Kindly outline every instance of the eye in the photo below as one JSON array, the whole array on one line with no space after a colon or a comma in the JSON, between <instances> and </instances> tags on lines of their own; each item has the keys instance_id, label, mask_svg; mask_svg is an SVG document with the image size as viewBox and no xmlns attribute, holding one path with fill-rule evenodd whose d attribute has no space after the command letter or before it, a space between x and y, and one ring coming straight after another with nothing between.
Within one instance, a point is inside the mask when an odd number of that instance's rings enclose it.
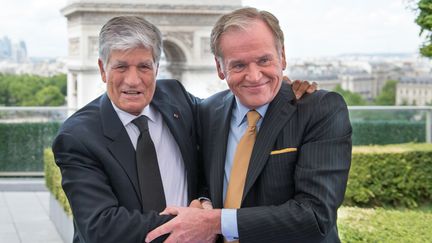
<instances>
[{"instance_id":1,"label":"eye","mask_svg":"<svg viewBox=\"0 0 432 243\"><path fill-rule=\"evenodd\" d=\"M260 59L259 58L258 65L262 66L266 66L269 65L271 60L267 57L264 57Z\"/></svg>"},{"instance_id":2,"label":"eye","mask_svg":"<svg viewBox=\"0 0 432 243\"><path fill-rule=\"evenodd\" d=\"M113 67L114 70L120 72L125 72L127 69L127 65L117 65Z\"/></svg>"},{"instance_id":3,"label":"eye","mask_svg":"<svg viewBox=\"0 0 432 243\"><path fill-rule=\"evenodd\" d=\"M230 71L239 72L240 72L244 70L246 66L245 64L241 63L236 63L232 65L230 69L232 70Z\"/></svg>"},{"instance_id":4,"label":"eye","mask_svg":"<svg viewBox=\"0 0 432 243\"><path fill-rule=\"evenodd\" d=\"M138 69L141 71L145 71L152 70L152 66L148 64L140 64L139 66L138 64Z\"/></svg>"}]
</instances>

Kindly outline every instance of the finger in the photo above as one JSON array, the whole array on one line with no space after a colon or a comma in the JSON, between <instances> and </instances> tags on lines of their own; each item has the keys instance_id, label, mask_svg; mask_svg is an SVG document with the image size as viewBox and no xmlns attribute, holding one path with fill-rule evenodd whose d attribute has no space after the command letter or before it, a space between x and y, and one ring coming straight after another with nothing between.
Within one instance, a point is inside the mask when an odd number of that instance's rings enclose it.
<instances>
[{"instance_id":1,"label":"finger","mask_svg":"<svg viewBox=\"0 0 432 243\"><path fill-rule=\"evenodd\" d=\"M300 87L301 81L300 80L296 80L292 82L291 87L292 85L292 89L294 92Z\"/></svg>"},{"instance_id":2,"label":"finger","mask_svg":"<svg viewBox=\"0 0 432 243\"><path fill-rule=\"evenodd\" d=\"M303 80L300 84L300 87L298 88L299 94L301 91L302 96L311 85L307 80Z\"/></svg>"},{"instance_id":3,"label":"finger","mask_svg":"<svg viewBox=\"0 0 432 243\"><path fill-rule=\"evenodd\" d=\"M304 94L310 85L308 81L302 80L304 81L300 81L300 84L296 91L295 89L294 91L296 98L296 99L300 99Z\"/></svg>"},{"instance_id":4,"label":"finger","mask_svg":"<svg viewBox=\"0 0 432 243\"><path fill-rule=\"evenodd\" d=\"M213 209L212 203L209 201L203 201L201 204L203 209Z\"/></svg>"},{"instance_id":5,"label":"finger","mask_svg":"<svg viewBox=\"0 0 432 243\"><path fill-rule=\"evenodd\" d=\"M189 207L200 208L202 209L203 208L200 201L196 199L194 200L190 203Z\"/></svg>"},{"instance_id":6,"label":"finger","mask_svg":"<svg viewBox=\"0 0 432 243\"><path fill-rule=\"evenodd\" d=\"M287 82L285 83L291 84L292 82L287 76L283 76L283 81Z\"/></svg>"},{"instance_id":7,"label":"finger","mask_svg":"<svg viewBox=\"0 0 432 243\"><path fill-rule=\"evenodd\" d=\"M306 92L308 93L312 93L316 91L318 88L318 84L316 82L312 82L311 87L310 85Z\"/></svg>"},{"instance_id":8,"label":"finger","mask_svg":"<svg viewBox=\"0 0 432 243\"><path fill-rule=\"evenodd\" d=\"M178 211L179 212L177 207L168 207L164 209L165 210L161 212L160 215L178 215Z\"/></svg>"},{"instance_id":9,"label":"finger","mask_svg":"<svg viewBox=\"0 0 432 243\"><path fill-rule=\"evenodd\" d=\"M145 242L150 242L162 235L167 234L171 232L174 224L174 220L172 220L160 226L148 233L145 239Z\"/></svg>"}]
</instances>

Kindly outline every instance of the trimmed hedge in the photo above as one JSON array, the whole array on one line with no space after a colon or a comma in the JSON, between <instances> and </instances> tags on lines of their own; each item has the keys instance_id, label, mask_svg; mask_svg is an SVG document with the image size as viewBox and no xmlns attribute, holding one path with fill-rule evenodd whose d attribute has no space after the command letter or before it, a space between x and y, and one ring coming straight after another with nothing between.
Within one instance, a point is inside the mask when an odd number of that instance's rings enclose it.
<instances>
[{"instance_id":1,"label":"trimmed hedge","mask_svg":"<svg viewBox=\"0 0 432 243\"><path fill-rule=\"evenodd\" d=\"M21 171L28 172L39 172L43 171L43 149L51 146L52 141L58 130L61 124L60 122L41 122L37 123L0 123L0 171L11 172ZM382 144L412 142L425 142L425 122L391 121L352 121L353 131L353 145L374 144Z\"/></svg>"},{"instance_id":2,"label":"trimmed hedge","mask_svg":"<svg viewBox=\"0 0 432 243\"><path fill-rule=\"evenodd\" d=\"M375 144L379 145L390 144L395 144L413 142L425 142L426 133L425 126L426 126L424 121L384 121L380 120L378 121L352 121L353 133L352 137L353 145L364 145Z\"/></svg>"},{"instance_id":3,"label":"trimmed hedge","mask_svg":"<svg viewBox=\"0 0 432 243\"><path fill-rule=\"evenodd\" d=\"M49 190L53 195L60 203L63 207L67 215L71 216L72 214L67 198L61 186L61 173L59 167L55 163L53 154L51 149L44 149L44 163L45 181L46 185Z\"/></svg>"},{"instance_id":4,"label":"trimmed hedge","mask_svg":"<svg viewBox=\"0 0 432 243\"><path fill-rule=\"evenodd\" d=\"M401 206L413 208L419 205L432 202L432 144L398 144L400 145L376 146L354 147L353 151L351 168L345 198L344 205L369 206Z\"/></svg>"},{"instance_id":5,"label":"trimmed hedge","mask_svg":"<svg viewBox=\"0 0 432 243\"><path fill-rule=\"evenodd\" d=\"M402 144L400 145L354 147L352 166L349 178L345 204L350 205L354 204L374 206L379 205L402 205L410 207L414 207L423 202L431 204L432 200L432 144ZM342 206L338 212L338 224L339 232L342 242L352 243L375 242L426 242L432 238L432 207L422 210L371 208L367 209ZM55 163L51 149L44 149L45 178L47 187L64 208L67 215L72 215L69 204L61 185L61 172Z\"/></svg>"},{"instance_id":6,"label":"trimmed hedge","mask_svg":"<svg viewBox=\"0 0 432 243\"><path fill-rule=\"evenodd\" d=\"M355 208L347 207L341 207L338 212L338 224L339 234L342 242L347 243L360 243L393 242L400 242L419 243L430 242L432 238L432 209L423 211L419 210L391 209L378 208L374 209Z\"/></svg>"},{"instance_id":7,"label":"trimmed hedge","mask_svg":"<svg viewBox=\"0 0 432 243\"><path fill-rule=\"evenodd\" d=\"M57 132L60 126L60 122L41 122L37 123L0 123L0 171L14 172L17 171L32 171L30 172L38 171L42 172L44 168L43 161L43 151L46 147L50 147L53 139Z\"/></svg>"}]
</instances>

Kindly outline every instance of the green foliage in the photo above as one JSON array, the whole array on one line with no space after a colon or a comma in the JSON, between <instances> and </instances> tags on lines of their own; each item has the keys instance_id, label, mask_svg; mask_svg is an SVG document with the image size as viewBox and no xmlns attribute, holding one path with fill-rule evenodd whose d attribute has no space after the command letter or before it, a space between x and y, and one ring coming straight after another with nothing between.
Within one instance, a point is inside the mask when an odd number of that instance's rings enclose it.
<instances>
[{"instance_id":1,"label":"green foliage","mask_svg":"<svg viewBox=\"0 0 432 243\"><path fill-rule=\"evenodd\" d=\"M432 211L396 209L386 209L382 208L370 209L343 207L338 210L338 224L339 234L342 242L347 243L376 243L399 242L420 243L429 242L432 238Z\"/></svg>"},{"instance_id":2,"label":"green foliage","mask_svg":"<svg viewBox=\"0 0 432 243\"><path fill-rule=\"evenodd\" d=\"M58 122L52 122L48 123L44 122L45 123L0 123L0 171L14 172L15 171L43 171L43 149L51 145L52 141L60 125Z\"/></svg>"},{"instance_id":3,"label":"green foliage","mask_svg":"<svg viewBox=\"0 0 432 243\"><path fill-rule=\"evenodd\" d=\"M395 105L396 101L396 86L398 81L392 80L388 80L385 84L382 89L382 91L376 98L374 103L376 104L374 105Z\"/></svg>"},{"instance_id":4,"label":"green foliage","mask_svg":"<svg viewBox=\"0 0 432 243\"><path fill-rule=\"evenodd\" d=\"M66 196L62 188L61 183L61 175L60 170L57 166L54 161L54 157L51 149L44 149L44 161L45 181L46 185L49 190L53 195L59 202L63 207L67 215L71 216L72 214L70 206Z\"/></svg>"},{"instance_id":5,"label":"green foliage","mask_svg":"<svg viewBox=\"0 0 432 243\"><path fill-rule=\"evenodd\" d=\"M67 94L67 78L66 74L57 74L57 75L50 77L49 77L47 82L58 88L63 96L66 96Z\"/></svg>"},{"instance_id":6,"label":"green foliage","mask_svg":"<svg viewBox=\"0 0 432 243\"><path fill-rule=\"evenodd\" d=\"M425 121L412 121L384 120L364 120L362 121L354 120L351 122L353 130L352 140L354 145L384 144L392 144L412 142L425 142Z\"/></svg>"},{"instance_id":7,"label":"green foliage","mask_svg":"<svg viewBox=\"0 0 432 243\"><path fill-rule=\"evenodd\" d=\"M418 4L418 13L419 13L415 21L419 25L421 29L420 34L421 36L424 32L426 34L425 39L425 41L420 49L420 52L423 56L428 57L432 57L432 37L431 33L432 29L432 0L419 0L417 6Z\"/></svg>"},{"instance_id":8,"label":"green foliage","mask_svg":"<svg viewBox=\"0 0 432 243\"><path fill-rule=\"evenodd\" d=\"M344 205L368 206L402 206L412 208L432 201L432 144L412 145L414 144L399 144L401 145L383 146L374 146L356 147L353 152L351 166Z\"/></svg>"},{"instance_id":9,"label":"green foliage","mask_svg":"<svg viewBox=\"0 0 432 243\"><path fill-rule=\"evenodd\" d=\"M43 88L37 92L34 98L34 100L38 105L43 106L60 106L64 104L65 100L64 96L61 92L58 87L50 85Z\"/></svg>"},{"instance_id":10,"label":"green foliage","mask_svg":"<svg viewBox=\"0 0 432 243\"><path fill-rule=\"evenodd\" d=\"M31 75L22 75L0 74L0 106L56 106L65 104L66 88L66 75L62 74L51 77L43 77Z\"/></svg>"},{"instance_id":11,"label":"green foliage","mask_svg":"<svg viewBox=\"0 0 432 243\"><path fill-rule=\"evenodd\" d=\"M367 103L361 96L361 95L341 88L341 85L338 84L333 91L334 91L342 95L344 99L348 106L358 106L367 105Z\"/></svg>"}]
</instances>

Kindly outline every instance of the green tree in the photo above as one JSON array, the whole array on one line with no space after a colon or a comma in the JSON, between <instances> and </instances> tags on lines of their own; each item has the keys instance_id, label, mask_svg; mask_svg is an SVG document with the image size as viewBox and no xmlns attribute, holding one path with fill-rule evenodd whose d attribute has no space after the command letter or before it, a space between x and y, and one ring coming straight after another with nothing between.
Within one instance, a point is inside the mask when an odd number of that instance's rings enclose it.
<instances>
[{"instance_id":1,"label":"green tree","mask_svg":"<svg viewBox=\"0 0 432 243\"><path fill-rule=\"evenodd\" d=\"M44 77L32 75L24 75L0 74L0 106L56 106L65 104L66 86L66 75L62 74L51 77Z\"/></svg>"},{"instance_id":2,"label":"green tree","mask_svg":"<svg viewBox=\"0 0 432 243\"><path fill-rule=\"evenodd\" d=\"M397 81L393 80L388 80L383 87L381 92L376 98L374 104L377 105L395 105L396 101L396 89Z\"/></svg>"},{"instance_id":3,"label":"green tree","mask_svg":"<svg viewBox=\"0 0 432 243\"><path fill-rule=\"evenodd\" d=\"M337 85L334 90L336 92L342 95L347 105L352 106L358 106L367 105L367 102L362 98L360 94L356 93L346 90L342 89L341 85Z\"/></svg>"},{"instance_id":4,"label":"green tree","mask_svg":"<svg viewBox=\"0 0 432 243\"><path fill-rule=\"evenodd\" d=\"M428 57L432 57L432 4L432 0L421 0L416 3L418 4L417 5L418 15L415 21L420 27L421 28L420 35L425 34L425 41L420 49L420 52L423 56Z\"/></svg>"},{"instance_id":5,"label":"green tree","mask_svg":"<svg viewBox=\"0 0 432 243\"><path fill-rule=\"evenodd\" d=\"M65 102L65 97L59 89L58 87L51 85L45 87L37 92L35 96L35 101L34 103L38 104L40 106L59 106L64 104Z\"/></svg>"},{"instance_id":6,"label":"green tree","mask_svg":"<svg viewBox=\"0 0 432 243\"><path fill-rule=\"evenodd\" d=\"M57 87L64 96L68 95L67 94L67 79L66 74L59 74L54 76L53 76L48 79L47 80L48 83Z\"/></svg>"}]
</instances>

